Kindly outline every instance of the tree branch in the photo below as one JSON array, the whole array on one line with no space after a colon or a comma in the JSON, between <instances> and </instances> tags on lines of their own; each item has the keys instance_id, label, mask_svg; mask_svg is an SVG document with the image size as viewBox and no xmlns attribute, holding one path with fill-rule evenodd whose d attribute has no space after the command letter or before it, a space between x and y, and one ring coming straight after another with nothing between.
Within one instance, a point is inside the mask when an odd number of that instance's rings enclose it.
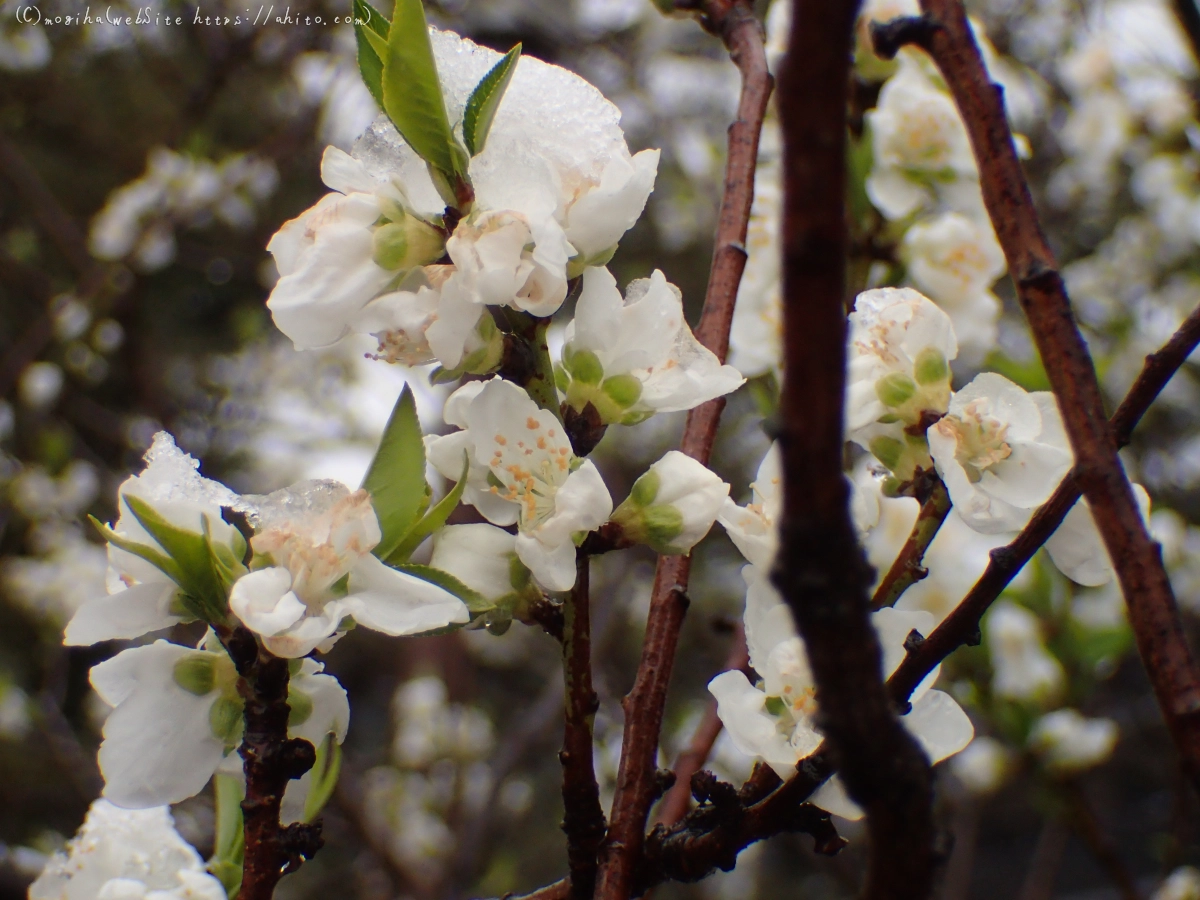
<instances>
[{"instance_id":1,"label":"tree branch","mask_svg":"<svg viewBox=\"0 0 1200 900\"><path fill-rule=\"evenodd\" d=\"M858 3L853 0L800 0L795 4L789 49L780 75L780 107L784 150L783 265L785 376L781 406L784 498L780 550L772 575L797 622L816 684L821 727L837 759L848 793L867 811L871 850L864 894L866 898L925 898L930 892L935 864L931 769L924 753L896 716L881 677L881 649L869 614L868 590L874 576L862 550L849 511L849 488L843 469L846 322L845 275L848 241L845 207L848 86Z\"/></svg>"},{"instance_id":2,"label":"tree branch","mask_svg":"<svg viewBox=\"0 0 1200 900\"><path fill-rule=\"evenodd\" d=\"M592 683L589 608L589 555L580 548L576 553L576 582L564 604L563 659L565 698L564 742L560 757L563 773L564 829L568 842L567 854L573 900L591 900L595 884L598 848L604 836L605 824L593 762L593 720L599 705Z\"/></svg>"},{"instance_id":3,"label":"tree branch","mask_svg":"<svg viewBox=\"0 0 1200 900\"><path fill-rule=\"evenodd\" d=\"M691 779L706 763L723 728L722 720L718 717L716 700L710 696L703 717L697 728L687 749L680 753L674 767L675 782L664 797L656 820L667 827L673 825L686 815L691 798ZM734 644L727 659L722 667L722 671L746 670L750 663L743 624L739 622L735 630Z\"/></svg>"},{"instance_id":4,"label":"tree branch","mask_svg":"<svg viewBox=\"0 0 1200 900\"><path fill-rule=\"evenodd\" d=\"M978 162L984 201L1006 259L1047 375L1054 389L1076 460L1075 474L1109 553L1129 609L1129 619L1142 658L1173 739L1193 778L1200 784L1200 675L1190 651L1158 547L1148 535L1105 417L1102 396L1085 341L1077 328L1057 265L1043 233L1017 155L1005 113L1001 88L991 82L969 27L961 0L921 0L924 26L900 37L919 43L937 63L961 113Z\"/></svg>"},{"instance_id":5,"label":"tree branch","mask_svg":"<svg viewBox=\"0 0 1200 900\"><path fill-rule=\"evenodd\" d=\"M1074 472L1065 479L1017 537L1006 546L993 550L986 570L962 601L919 646L909 652L888 681L895 701L903 704L919 683L958 646L978 642L981 618L994 601L1057 528L1081 495L1077 476ZM1128 445L1135 427L1159 393L1200 343L1200 311L1200 306L1192 312L1162 349L1146 357L1143 369L1109 422L1112 434L1118 448Z\"/></svg>"},{"instance_id":6,"label":"tree branch","mask_svg":"<svg viewBox=\"0 0 1200 900\"><path fill-rule=\"evenodd\" d=\"M237 900L271 900L280 877L294 871L323 845L320 824L294 823L285 827L280 822L281 803L288 781L302 777L315 764L315 748L308 740L287 737L290 708L287 701L289 678L288 660L275 657L263 648L251 631L240 626L236 629L220 628L219 635L239 673L238 691L244 702L244 731L239 753L243 759L247 793L242 803L245 838L243 878Z\"/></svg>"},{"instance_id":7,"label":"tree branch","mask_svg":"<svg viewBox=\"0 0 1200 900\"><path fill-rule=\"evenodd\" d=\"M909 537L874 593L871 602L873 608L889 607L894 605L909 587L926 577L928 572L922 565L924 555L940 530L951 508L951 502L944 484L938 476L932 475L933 481L923 502Z\"/></svg>"},{"instance_id":8,"label":"tree branch","mask_svg":"<svg viewBox=\"0 0 1200 900\"><path fill-rule=\"evenodd\" d=\"M656 795L656 758L668 686L679 634L688 603L686 592L690 570L690 556L664 556L659 559L652 593L642 654L634 686L622 702L626 717L616 791L595 895L606 900L622 900L630 896L635 865L641 853L647 816ZM745 247L761 128L773 82L767 68L761 27L745 0L712 0L704 6L706 27L721 35L742 77L737 119L730 127L724 190L703 314L694 333L700 342L724 361L737 291L746 262ZM717 398L690 411L679 449L703 463L708 463L725 398Z\"/></svg>"},{"instance_id":9,"label":"tree branch","mask_svg":"<svg viewBox=\"0 0 1200 900\"><path fill-rule=\"evenodd\" d=\"M1200 63L1200 10L1197 6L1195 0L1172 0L1172 4L1179 22L1192 50L1193 56Z\"/></svg>"}]
</instances>

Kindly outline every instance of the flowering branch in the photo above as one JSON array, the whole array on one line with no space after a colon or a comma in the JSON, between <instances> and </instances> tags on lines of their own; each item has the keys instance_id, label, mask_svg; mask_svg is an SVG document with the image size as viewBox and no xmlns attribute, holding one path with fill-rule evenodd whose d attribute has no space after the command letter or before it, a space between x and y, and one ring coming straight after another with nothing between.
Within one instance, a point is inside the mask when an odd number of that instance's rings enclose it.
<instances>
[{"instance_id":1,"label":"flowering branch","mask_svg":"<svg viewBox=\"0 0 1200 900\"><path fill-rule=\"evenodd\" d=\"M289 674L288 661L268 653L249 630L241 626L234 630L222 629L221 639L238 671L238 691L244 702L244 734L239 752L243 759L247 793L242 804L245 834L243 877L238 900L270 900L281 876L294 871L323 846L320 824L294 823L283 828L280 822L281 801L288 782L305 774L315 764L315 748L307 739L288 739L288 692Z\"/></svg>"},{"instance_id":2,"label":"flowering branch","mask_svg":"<svg viewBox=\"0 0 1200 900\"><path fill-rule=\"evenodd\" d=\"M703 717L694 734L688 748L679 755L674 768L675 782L665 795L657 817L658 822L667 826L675 825L686 814L691 796L691 779L704 765L711 753L713 747L723 728L723 724L718 714L715 698L710 698ZM721 671L746 670L750 664L743 623L737 622L733 646Z\"/></svg>"},{"instance_id":3,"label":"flowering branch","mask_svg":"<svg viewBox=\"0 0 1200 900\"><path fill-rule=\"evenodd\" d=\"M1001 90L992 83L970 30L963 5L957 0L922 0L921 26L889 33L880 50L893 52L904 41L917 43L930 54L943 74L963 118L979 166L983 196L1056 397L1076 459L1075 476L1090 505L1095 522L1111 558L1126 601L1137 645L1174 741L1193 778L1200 778L1200 674L1189 648L1160 552L1147 531L1104 415L1103 400L1087 346L1074 320L1065 287L1039 222L1007 122Z\"/></svg>"},{"instance_id":4,"label":"flowering branch","mask_svg":"<svg viewBox=\"0 0 1200 900\"><path fill-rule=\"evenodd\" d=\"M845 263L848 239L845 206L846 174L846 115L856 1L797 3L788 50L780 78L780 107L784 149L783 266L785 377L781 406L784 498L781 546L772 577L795 617L813 672L823 729L851 797L866 810L872 851L863 895L868 898L925 898L930 891L935 863L931 769L923 750L896 717L881 677L881 649L869 612L867 589L873 577L850 517L848 484L843 474L843 411L846 377Z\"/></svg>"},{"instance_id":5,"label":"flowering branch","mask_svg":"<svg viewBox=\"0 0 1200 900\"><path fill-rule=\"evenodd\" d=\"M897 702L904 702L915 687L937 665L959 646L977 642L981 617L1008 584L1059 526L1081 494L1077 471L1065 479L1017 537L1006 546L993 550L988 567L966 596L937 628L909 653L888 682ZM1187 318L1163 348L1147 357L1143 369L1108 423L1118 449L1128 444L1135 426L1170 379L1200 343L1200 310L1199 306Z\"/></svg>"},{"instance_id":6,"label":"flowering branch","mask_svg":"<svg viewBox=\"0 0 1200 900\"><path fill-rule=\"evenodd\" d=\"M951 501L943 481L934 475L909 537L886 574L876 589L871 601L872 608L892 607L908 588L928 575L922 564L923 556L936 537L951 508Z\"/></svg>"},{"instance_id":7,"label":"flowering branch","mask_svg":"<svg viewBox=\"0 0 1200 900\"><path fill-rule=\"evenodd\" d=\"M606 843L597 886L597 896L617 900L631 896L634 865L641 852L648 813L655 798L656 757L667 691L680 631L688 603L686 592L690 570L690 556L660 556L655 577L641 659L633 688L622 702L626 714L622 754ZM743 78L736 121L731 125L723 195L704 309L694 335L723 362L726 355L737 291L746 262L745 243L751 207L760 133L773 83L767 67L761 27L748 4L731 0L712 0L704 6L705 26L721 36ZM690 411L679 448L689 456L707 464L725 399L718 397Z\"/></svg>"},{"instance_id":8,"label":"flowering branch","mask_svg":"<svg viewBox=\"0 0 1200 900\"><path fill-rule=\"evenodd\" d=\"M604 836L605 824L593 762L593 719L599 704L592 684L589 597L589 555L581 549L576 552L576 579L574 587L564 603L562 640L565 699L564 742L560 757L563 772L564 830L568 840L568 864L570 872L571 896L577 900L591 900L595 883L597 862L597 851Z\"/></svg>"}]
</instances>

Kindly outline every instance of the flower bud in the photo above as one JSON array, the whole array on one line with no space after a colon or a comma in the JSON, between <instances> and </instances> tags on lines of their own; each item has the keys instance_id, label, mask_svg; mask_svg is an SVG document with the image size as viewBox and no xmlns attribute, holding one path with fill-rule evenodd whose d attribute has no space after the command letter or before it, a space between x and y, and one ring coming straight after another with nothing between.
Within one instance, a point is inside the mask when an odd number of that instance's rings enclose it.
<instances>
[{"instance_id":1,"label":"flower bud","mask_svg":"<svg viewBox=\"0 0 1200 900\"><path fill-rule=\"evenodd\" d=\"M211 692L216 687L215 654L201 651L181 658L174 665L173 676L176 683L186 691L197 696L202 696Z\"/></svg>"},{"instance_id":2,"label":"flower bud","mask_svg":"<svg viewBox=\"0 0 1200 900\"><path fill-rule=\"evenodd\" d=\"M880 400L886 407L895 408L904 406L916 393L917 389L913 379L902 373L894 372L879 379L875 386L876 393Z\"/></svg>"},{"instance_id":3,"label":"flower bud","mask_svg":"<svg viewBox=\"0 0 1200 900\"><path fill-rule=\"evenodd\" d=\"M589 350L581 350L571 354L566 360L566 367L574 379L585 384L595 385L600 383L604 374L603 366L596 354Z\"/></svg>"},{"instance_id":4,"label":"flower bud","mask_svg":"<svg viewBox=\"0 0 1200 900\"><path fill-rule=\"evenodd\" d=\"M949 366L944 354L937 347L929 346L921 350L914 361L913 374L917 383L921 385L936 385L948 380L950 376Z\"/></svg>"},{"instance_id":5,"label":"flower bud","mask_svg":"<svg viewBox=\"0 0 1200 900\"><path fill-rule=\"evenodd\" d=\"M658 552L668 554L685 554L707 534L728 495L729 486L704 465L678 451L670 451L635 482L629 497L613 514L612 521L619 524L630 540L648 545Z\"/></svg>"},{"instance_id":6,"label":"flower bud","mask_svg":"<svg viewBox=\"0 0 1200 900\"><path fill-rule=\"evenodd\" d=\"M372 237L373 261L387 271L401 271L432 263L443 255L445 243L443 234L427 223L405 212L402 219L383 224L376 229Z\"/></svg>"},{"instance_id":7,"label":"flower bud","mask_svg":"<svg viewBox=\"0 0 1200 900\"><path fill-rule=\"evenodd\" d=\"M1074 709L1067 708L1054 711L1042 717L1034 726L1029 737L1029 746L1052 771L1064 774L1074 773L1101 764L1111 755L1118 737L1117 723L1108 718L1087 718Z\"/></svg>"}]
</instances>

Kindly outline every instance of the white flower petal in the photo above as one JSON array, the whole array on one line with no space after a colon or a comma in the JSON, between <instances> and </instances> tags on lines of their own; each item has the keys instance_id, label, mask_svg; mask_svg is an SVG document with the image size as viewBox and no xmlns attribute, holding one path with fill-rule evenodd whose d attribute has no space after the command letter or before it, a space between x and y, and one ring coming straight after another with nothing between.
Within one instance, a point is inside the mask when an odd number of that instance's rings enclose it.
<instances>
[{"instance_id":1,"label":"white flower petal","mask_svg":"<svg viewBox=\"0 0 1200 900\"><path fill-rule=\"evenodd\" d=\"M393 636L416 634L440 628L453 623L466 623L470 617L468 609L462 601L442 588L409 574L392 569L373 556L367 555L350 572L349 593L342 602L342 608L362 626Z\"/></svg>"},{"instance_id":2,"label":"white flower petal","mask_svg":"<svg viewBox=\"0 0 1200 900\"><path fill-rule=\"evenodd\" d=\"M230 608L246 626L259 635L274 636L289 628L305 615L306 607L292 590L292 576L288 569L281 566L274 566L248 573L234 583L230 596Z\"/></svg>"},{"instance_id":3,"label":"white flower petal","mask_svg":"<svg viewBox=\"0 0 1200 900\"><path fill-rule=\"evenodd\" d=\"M161 581L137 584L117 593L89 599L78 609L66 627L63 643L69 646L83 646L109 640L132 639L153 631L169 627L183 620L181 616L171 611L178 590L177 586L165 578Z\"/></svg>"},{"instance_id":4,"label":"white flower petal","mask_svg":"<svg viewBox=\"0 0 1200 900\"><path fill-rule=\"evenodd\" d=\"M209 725L209 711L217 695L216 691L199 697L181 688L174 679L174 666L180 659L197 651L159 640L148 646L129 649L91 669L91 683L105 701L116 706L105 721L98 762L105 779L104 796L116 805L129 808L143 808L179 802L201 791L226 753L223 742L214 736Z\"/></svg>"},{"instance_id":5,"label":"white flower petal","mask_svg":"<svg viewBox=\"0 0 1200 900\"><path fill-rule=\"evenodd\" d=\"M932 763L936 763L964 749L971 741L974 735L973 725L967 715L950 695L938 690L931 690L914 703L911 710L901 721L920 744Z\"/></svg>"}]
</instances>

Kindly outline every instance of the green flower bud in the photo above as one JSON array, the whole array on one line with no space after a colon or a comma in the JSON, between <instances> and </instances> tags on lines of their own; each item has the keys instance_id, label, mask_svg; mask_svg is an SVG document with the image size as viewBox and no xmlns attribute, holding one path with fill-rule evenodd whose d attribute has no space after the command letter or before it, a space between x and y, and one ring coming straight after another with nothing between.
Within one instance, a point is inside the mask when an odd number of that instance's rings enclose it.
<instances>
[{"instance_id":1,"label":"green flower bud","mask_svg":"<svg viewBox=\"0 0 1200 900\"><path fill-rule=\"evenodd\" d=\"M444 251L444 237L441 232L416 217L406 214L403 219L378 226L373 235L373 258L377 265L389 271L400 271L431 263L441 257Z\"/></svg>"},{"instance_id":2,"label":"green flower bud","mask_svg":"<svg viewBox=\"0 0 1200 900\"><path fill-rule=\"evenodd\" d=\"M926 347L918 355L914 363L914 375L917 383L923 385L938 384L946 380L949 376L949 367L945 357L939 350L933 347Z\"/></svg>"},{"instance_id":3,"label":"green flower bud","mask_svg":"<svg viewBox=\"0 0 1200 900\"><path fill-rule=\"evenodd\" d=\"M314 707L312 699L305 693L297 691L290 691L288 697L289 712L288 723L289 728L301 725L311 717Z\"/></svg>"},{"instance_id":4,"label":"green flower bud","mask_svg":"<svg viewBox=\"0 0 1200 900\"><path fill-rule=\"evenodd\" d=\"M603 378L604 373L603 366L596 354L589 350L581 350L573 353L566 364L574 379L586 384L599 384Z\"/></svg>"},{"instance_id":5,"label":"green flower bud","mask_svg":"<svg viewBox=\"0 0 1200 900\"><path fill-rule=\"evenodd\" d=\"M636 377L628 374L620 374L605 379L601 387L604 393L618 405L624 409L631 407L640 399L642 392L642 384Z\"/></svg>"},{"instance_id":6,"label":"green flower bud","mask_svg":"<svg viewBox=\"0 0 1200 900\"><path fill-rule=\"evenodd\" d=\"M216 685L215 658L211 655L203 651L180 658L174 665L173 676L176 683L186 691L197 696L202 696L211 692Z\"/></svg>"},{"instance_id":7,"label":"green flower bud","mask_svg":"<svg viewBox=\"0 0 1200 900\"><path fill-rule=\"evenodd\" d=\"M659 491L661 479L658 473L651 470L639 477L633 486L630 495L630 501L639 507L646 507L652 504Z\"/></svg>"},{"instance_id":8,"label":"green flower bud","mask_svg":"<svg viewBox=\"0 0 1200 900\"><path fill-rule=\"evenodd\" d=\"M216 700L209 712L209 726L213 735L224 742L225 746L236 746L240 741L243 728L243 705L241 701L222 696Z\"/></svg>"},{"instance_id":9,"label":"green flower bud","mask_svg":"<svg viewBox=\"0 0 1200 900\"><path fill-rule=\"evenodd\" d=\"M642 518L643 542L658 552L663 553L672 552L671 544L683 531L683 518L681 513L676 507L669 505L650 506L645 510Z\"/></svg>"},{"instance_id":10,"label":"green flower bud","mask_svg":"<svg viewBox=\"0 0 1200 900\"><path fill-rule=\"evenodd\" d=\"M894 408L902 406L910 400L916 393L917 387L911 378L901 373L892 373L878 380L875 385L876 394L882 403L887 407Z\"/></svg>"},{"instance_id":11,"label":"green flower bud","mask_svg":"<svg viewBox=\"0 0 1200 900\"><path fill-rule=\"evenodd\" d=\"M903 443L895 438L886 436L878 436L870 441L869 450L888 469L893 470L897 467L905 451Z\"/></svg>"},{"instance_id":12,"label":"green flower bud","mask_svg":"<svg viewBox=\"0 0 1200 900\"><path fill-rule=\"evenodd\" d=\"M769 714L776 716L781 716L786 711L787 707L786 703L779 697L772 697L770 696L765 699L764 707Z\"/></svg>"}]
</instances>

